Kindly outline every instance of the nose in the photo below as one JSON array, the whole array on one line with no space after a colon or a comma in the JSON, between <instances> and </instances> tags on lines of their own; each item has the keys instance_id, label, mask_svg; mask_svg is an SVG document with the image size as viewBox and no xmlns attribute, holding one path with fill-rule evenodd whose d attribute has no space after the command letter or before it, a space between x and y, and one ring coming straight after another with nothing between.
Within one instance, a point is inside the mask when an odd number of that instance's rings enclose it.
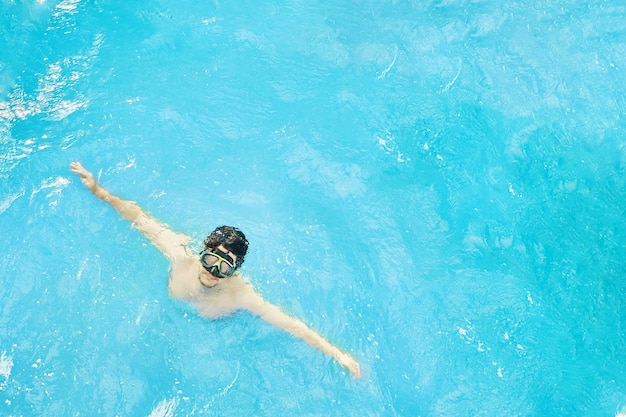
<instances>
[{"instance_id":1,"label":"nose","mask_svg":"<svg viewBox=\"0 0 626 417\"><path fill-rule=\"evenodd\" d=\"M215 265L214 265L209 268L209 272L213 277L218 278L219 278L219 270L217 266Z\"/></svg>"}]
</instances>

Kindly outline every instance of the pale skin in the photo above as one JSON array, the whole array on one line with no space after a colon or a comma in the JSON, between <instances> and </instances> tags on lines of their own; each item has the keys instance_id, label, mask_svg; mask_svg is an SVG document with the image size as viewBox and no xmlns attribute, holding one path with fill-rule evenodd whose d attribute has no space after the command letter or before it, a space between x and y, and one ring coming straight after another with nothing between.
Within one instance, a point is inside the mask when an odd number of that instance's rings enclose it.
<instances>
[{"instance_id":1,"label":"pale skin","mask_svg":"<svg viewBox=\"0 0 626 417\"><path fill-rule=\"evenodd\" d=\"M125 200L113 195L97 183L92 174L78 162L71 162L71 170L80 176L81 182L95 195L112 206L122 217L130 222L160 250L171 262L171 271L168 288L171 296L193 303L204 317L211 319L218 319L239 310L246 310L258 316L269 323L303 340L311 346L318 349L333 358L356 378L361 376L359 363L349 354L343 351L299 320L283 312L279 307L267 302L238 271L231 278L219 279L203 268L198 256L191 253L189 246L191 240L188 236L175 232L146 213L134 202ZM235 262L238 257L221 245L217 247L232 257Z\"/></svg>"}]
</instances>

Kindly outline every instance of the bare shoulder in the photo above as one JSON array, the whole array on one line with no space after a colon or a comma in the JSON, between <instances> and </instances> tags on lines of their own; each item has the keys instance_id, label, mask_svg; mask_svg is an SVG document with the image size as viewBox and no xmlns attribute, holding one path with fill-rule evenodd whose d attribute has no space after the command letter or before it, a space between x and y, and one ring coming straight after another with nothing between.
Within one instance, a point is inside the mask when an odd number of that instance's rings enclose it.
<instances>
[{"instance_id":1,"label":"bare shoulder","mask_svg":"<svg viewBox=\"0 0 626 417\"><path fill-rule=\"evenodd\" d=\"M240 274L234 277L231 284L233 299L234 303L241 309L247 310L253 312L258 312L265 302L261 295L256 290L247 277Z\"/></svg>"},{"instance_id":2,"label":"bare shoulder","mask_svg":"<svg viewBox=\"0 0 626 417\"><path fill-rule=\"evenodd\" d=\"M197 258L190 256L179 256L172 260L170 268L170 273L168 289L170 293L173 297L185 300L190 300L200 293L202 288L200 282L197 277L200 273L201 267Z\"/></svg>"}]
</instances>

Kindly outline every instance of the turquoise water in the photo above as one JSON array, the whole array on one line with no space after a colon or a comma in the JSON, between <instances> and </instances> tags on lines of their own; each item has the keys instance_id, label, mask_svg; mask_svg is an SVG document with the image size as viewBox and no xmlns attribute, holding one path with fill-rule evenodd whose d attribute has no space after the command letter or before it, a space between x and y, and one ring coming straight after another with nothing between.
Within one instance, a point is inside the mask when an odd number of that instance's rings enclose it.
<instances>
[{"instance_id":1,"label":"turquoise water","mask_svg":"<svg viewBox=\"0 0 626 417\"><path fill-rule=\"evenodd\" d=\"M228 2L83 0L3 2L0 9L0 415L19 416L545 416L613 416L626 405L625 164L626 7L617 1L551 2L436 1L432 2ZM167 261L111 209L90 195L68 169L72 160L81 160L112 192L134 200L157 217L200 242L211 229L225 223L242 227L252 244L244 269L264 296L312 326L359 359L365 377L355 381L326 356L244 312L216 323L202 319L193 309L167 297Z\"/></svg>"}]
</instances>

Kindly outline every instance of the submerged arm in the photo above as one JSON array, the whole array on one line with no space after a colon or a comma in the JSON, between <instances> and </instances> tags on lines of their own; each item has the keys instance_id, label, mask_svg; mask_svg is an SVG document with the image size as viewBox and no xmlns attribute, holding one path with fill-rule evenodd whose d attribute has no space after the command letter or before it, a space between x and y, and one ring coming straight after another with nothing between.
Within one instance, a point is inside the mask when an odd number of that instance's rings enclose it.
<instances>
[{"instance_id":1,"label":"submerged arm","mask_svg":"<svg viewBox=\"0 0 626 417\"><path fill-rule=\"evenodd\" d=\"M143 234L167 257L171 259L184 254L184 246L191 240L186 236L173 232L165 225L157 221L146 213L134 202L122 199L112 194L97 183L94 178L92 173L87 170L78 162L71 162L71 171L80 175L81 182L96 196L109 204L125 219L133 223L136 228Z\"/></svg>"},{"instance_id":2,"label":"submerged arm","mask_svg":"<svg viewBox=\"0 0 626 417\"><path fill-rule=\"evenodd\" d=\"M284 312L278 307L263 300L260 295L254 292L254 302L249 303L244 307L267 322L293 335L302 339L311 346L320 350L326 354L334 358L340 365L349 370L352 377L357 378L361 376L359 363L350 355L332 344L318 333L310 328L300 320L290 316Z\"/></svg>"}]
</instances>

